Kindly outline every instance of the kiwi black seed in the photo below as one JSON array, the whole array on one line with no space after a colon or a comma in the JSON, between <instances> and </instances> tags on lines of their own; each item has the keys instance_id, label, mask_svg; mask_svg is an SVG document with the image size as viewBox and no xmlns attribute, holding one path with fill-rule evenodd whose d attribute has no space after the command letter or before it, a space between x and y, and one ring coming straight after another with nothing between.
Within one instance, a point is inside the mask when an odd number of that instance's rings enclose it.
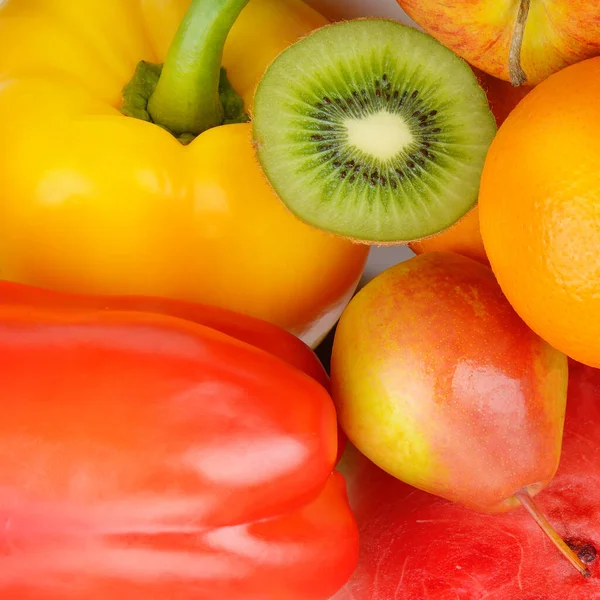
<instances>
[{"instance_id":1,"label":"kiwi black seed","mask_svg":"<svg viewBox=\"0 0 600 600\"><path fill-rule=\"evenodd\" d=\"M282 201L298 218L320 229L368 243L404 243L435 234L453 224L475 204L485 156L497 129L485 95L469 65L429 35L393 21L382 19L362 19L338 23L321 28L283 51L267 70L258 87L253 110L253 136L260 166Z\"/></svg>"}]
</instances>

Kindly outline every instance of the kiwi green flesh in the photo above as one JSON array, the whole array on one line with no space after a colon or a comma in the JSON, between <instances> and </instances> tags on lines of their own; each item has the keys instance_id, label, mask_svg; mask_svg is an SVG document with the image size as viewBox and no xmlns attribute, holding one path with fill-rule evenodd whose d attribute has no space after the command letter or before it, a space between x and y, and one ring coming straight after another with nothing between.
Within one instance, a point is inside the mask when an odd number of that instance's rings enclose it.
<instances>
[{"instance_id":1,"label":"kiwi green flesh","mask_svg":"<svg viewBox=\"0 0 600 600\"><path fill-rule=\"evenodd\" d=\"M487 151L497 129L485 95L468 64L431 37L397 22L381 19L362 19L325 26L284 50L268 68L257 89L253 113L253 136L258 159L264 174L284 204L301 220L325 231L368 243L405 243L426 237L448 228L473 207L477 199L480 177Z\"/></svg>"}]
</instances>

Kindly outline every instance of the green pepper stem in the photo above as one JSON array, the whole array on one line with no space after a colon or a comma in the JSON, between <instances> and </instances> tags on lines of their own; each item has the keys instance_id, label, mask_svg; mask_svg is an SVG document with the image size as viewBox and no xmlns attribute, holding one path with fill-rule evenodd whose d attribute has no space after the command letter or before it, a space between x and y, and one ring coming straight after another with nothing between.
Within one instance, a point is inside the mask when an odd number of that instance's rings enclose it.
<instances>
[{"instance_id":1,"label":"green pepper stem","mask_svg":"<svg viewBox=\"0 0 600 600\"><path fill-rule=\"evenodd\" d=\"M198 135L204 131L222 124L224 117L224 113L218 90L223 51L227 35L242 10L249 0L192 0L170 48L157 85L148 103L148 111L153 121L167 128L176 135L187 134Z\"/></svg>"}]
</instances>

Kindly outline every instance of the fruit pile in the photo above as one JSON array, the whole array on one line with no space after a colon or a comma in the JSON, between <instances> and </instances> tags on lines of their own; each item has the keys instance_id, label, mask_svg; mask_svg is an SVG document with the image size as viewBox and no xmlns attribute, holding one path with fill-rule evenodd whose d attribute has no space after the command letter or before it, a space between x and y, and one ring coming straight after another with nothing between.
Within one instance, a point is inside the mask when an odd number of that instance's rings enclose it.
<instances>
[{"instance_id":1,"label":"fruit pile","mask_svg":"<svg viewBox=\"0 0 600 600\"><path fill-rule=\"evenodd\" d=\"M0 135L12 145L0 153L0 406L0 598L22 600L546 600L599 598L600 414L600 184L600 5L562 1L512 3L397 0L422 30L384 18L329 21L300 0L184 0L132 2L89 0L0 1ZM370 250L375 245L408 245L416 256L384 271L356 291Z\"/></svg>"}]
</instances>

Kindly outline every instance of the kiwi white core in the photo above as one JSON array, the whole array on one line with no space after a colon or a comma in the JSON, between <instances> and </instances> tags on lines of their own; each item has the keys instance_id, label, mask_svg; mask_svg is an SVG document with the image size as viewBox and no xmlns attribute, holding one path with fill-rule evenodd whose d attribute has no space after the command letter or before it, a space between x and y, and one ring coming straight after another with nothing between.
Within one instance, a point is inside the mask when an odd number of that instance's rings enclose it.
<instances>
[{"instance_id":1,"label":"kiwi white core","mask_svg":"<svg viewBox=\"0 0 600 600\"><path fill-rule=\"evenodd\" d=\"M391 113L386 110L381 110L377 112L363 117L345 119L344 124L347 134L347 139L349 144L365 154L372 156L382 161L389 160L397 155L414 141L414 137L408 125L402 116Z\"/></svg>"}]
</instances>

